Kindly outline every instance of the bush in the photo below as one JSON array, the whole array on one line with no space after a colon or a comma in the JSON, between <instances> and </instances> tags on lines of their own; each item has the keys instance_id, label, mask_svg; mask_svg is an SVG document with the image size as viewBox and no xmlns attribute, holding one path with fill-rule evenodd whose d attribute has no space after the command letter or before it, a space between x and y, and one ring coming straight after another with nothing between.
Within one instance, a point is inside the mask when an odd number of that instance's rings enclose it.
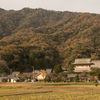
<instances>
[{"instance_id":1,"label":"bush","mask_svg":"<svg viewBox=\"0 0 100 100\"><path fill-rule=\"evenodd\" d=\"M46 82L51 82L51 78L49 77L47 77L43 80Z\"/></svg>"},{"instance_id":2,"label":"bush","mask_svg":"<svg viewBox=\"0 0 100 100\"><path fill-rule=\"evenodd\" d=\"M54 68L54 72L57 74L58 74L63 71L60 64L58 66L57 64Z\"/></svg>"},{"instance_id":3,"label":"bush","mask_svg":"<svg viewBox=\"0 0 100 100\"><path fill-rule=\"evenodd\" d=\"M61 82L62 80L62 79L58 77L53 81L57 82Z\"/></svg>"},{"instance_id":4,"label":"bush","mask_svg":"<svg viewBox=\"0 0 100 100\"><path fill-rule=\"evenodd\" d=\"M75 82L79 82L79 76L77 76L79 75L75 76L74 80L75 78Z\"/></svg>"},{"instance_id":5,"label":"bush","mask_svg":"<svg viewBox=\"0 0 100 100\"><path fill-rule=\"evenodd\" d=\"M95 84L96 88L98 85L98 81L96 79Z\"/></svg>"}]
</instances>

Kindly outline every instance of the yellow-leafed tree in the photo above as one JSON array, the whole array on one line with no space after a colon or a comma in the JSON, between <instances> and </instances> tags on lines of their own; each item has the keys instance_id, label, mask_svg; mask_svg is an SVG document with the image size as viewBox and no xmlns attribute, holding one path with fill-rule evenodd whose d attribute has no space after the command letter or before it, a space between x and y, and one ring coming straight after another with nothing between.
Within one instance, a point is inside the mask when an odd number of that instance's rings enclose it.
<instances>
[{"instance_id":1,"label":"yellow-leafed tree","mask_svg":"<svg viewBox=\"0 0 100 100\"><path fill-rule=\"evenodd\" d=\"M41 75L43 77L47 76L46 75L46 73L43 69Z\"/></svg>"}]
</instances>

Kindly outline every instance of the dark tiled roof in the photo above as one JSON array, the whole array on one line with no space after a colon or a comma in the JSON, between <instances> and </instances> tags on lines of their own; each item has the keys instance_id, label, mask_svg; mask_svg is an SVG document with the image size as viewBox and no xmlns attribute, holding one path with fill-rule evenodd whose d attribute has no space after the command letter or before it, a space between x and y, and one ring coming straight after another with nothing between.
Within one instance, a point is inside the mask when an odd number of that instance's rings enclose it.
<instances>
[{"instance_id":1,"label":"dark tiled roof","mask_svg":"<svg viewBox=\"0 0 100 100\"><path fill-rule=\"evenodd\" d=\"M11 75L6 76L11 79L13 79L17 78L18 80L18 77Z\"/></svg>"},{"instance_id":2,"label":"dark tiled roof","mask_svg":"<svg viewBox=\"0 0 100 100\"><path fill-rule=\"evenodd\" d=\"M12 75L15 74L21 73L19 72L13 72Z\"/></svg>"},{"instance_id":3,"label":"dark tiled roof","mask_svg":"<svg viewBox=\"0 0 100 100\"><path fill-rule=\"evenodd\" d=\"M46 73L48 74L51 73L52 69L46 69Z\"/></svg>"},{"instance_id":4,"label":"dark tiled roof","mask_svg":"<svg viewBox=\"0 0 100 100\"><path fill-rule=\"evenodd\" d=\"M77 74L68 74L67 78L68 77L69 78L77 76Z\"/></svg>"},{"instance_id":5,"label":"dark tiled roof","mask_svg":"<svg viewBox=\"0 0 100 100\"><path fill-rule=\"evenodd\" d=\"M0 79L7 79L9 77L0 77Z\"/></svg>"},{"instance_id":6,"label":"dark tiled roof","mask_svg":"<svg viewBox=\"0 0 100 100\"><path fill-rule=\"evenodd\" d=\"M31 73L23 73L23 75L29 75L29 76L33 74Z\"/></svg>"},{"instance_id":7,"label":"dark tiled roof","mask_svg":"<svg viewBox=\"0 0 100 100\"><path fill-rule=\"evenodd\" d=\"M88 64L92 65L94 63L92 63L90 58L79 58L74 60L76 61L75 62L71 64L77 65L75 64Z\"/></svg>"}]
</instances>

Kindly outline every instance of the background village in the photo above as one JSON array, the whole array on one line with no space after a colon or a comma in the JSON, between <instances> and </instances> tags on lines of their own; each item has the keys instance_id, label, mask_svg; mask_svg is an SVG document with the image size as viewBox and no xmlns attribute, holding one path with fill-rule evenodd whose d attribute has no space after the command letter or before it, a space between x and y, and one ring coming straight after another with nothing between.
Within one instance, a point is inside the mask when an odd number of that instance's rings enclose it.
<instances>
[{"instance_id":1,"label":"background village","mask_svg":"<svg viewBox=\"0 0 100 100\"><path fill-rule=\"evenodd\" d=\"M33 65L33 71L29 73L30 72L26 73L28 72L23 73L17 72L11 72L11 75L5 75L1 73L0 76L0 82L36 82L40 81L51 82L99 82L100 78L100 60L92 60L89 58L77 58L79 59L75 59L75 61L71 64L75 66L74 67L73 71L66 70L68 69L62 66L63 65L59 65L55 67L53 68L55 69L47 69L35 70Z\"/></svg>"}]
</instances>

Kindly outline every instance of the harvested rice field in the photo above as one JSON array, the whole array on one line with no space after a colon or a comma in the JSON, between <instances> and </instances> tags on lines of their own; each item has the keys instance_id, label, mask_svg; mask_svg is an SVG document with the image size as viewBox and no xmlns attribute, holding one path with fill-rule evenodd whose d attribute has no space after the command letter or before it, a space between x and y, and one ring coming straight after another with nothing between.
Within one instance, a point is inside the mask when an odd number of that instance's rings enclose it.
<instances>
[{"instance_id":1,"label":"harvested rice field","mask_svg":"<svg viewBox=\"0 0 100 100\"><path fill-rule=\"evenodd\" d=\"M0 83L0 100L100 100L100 87L98 84L97 88L94 84L87 84L83 83L85 84L79 83Z\"/></svg>"}]
</instances>

